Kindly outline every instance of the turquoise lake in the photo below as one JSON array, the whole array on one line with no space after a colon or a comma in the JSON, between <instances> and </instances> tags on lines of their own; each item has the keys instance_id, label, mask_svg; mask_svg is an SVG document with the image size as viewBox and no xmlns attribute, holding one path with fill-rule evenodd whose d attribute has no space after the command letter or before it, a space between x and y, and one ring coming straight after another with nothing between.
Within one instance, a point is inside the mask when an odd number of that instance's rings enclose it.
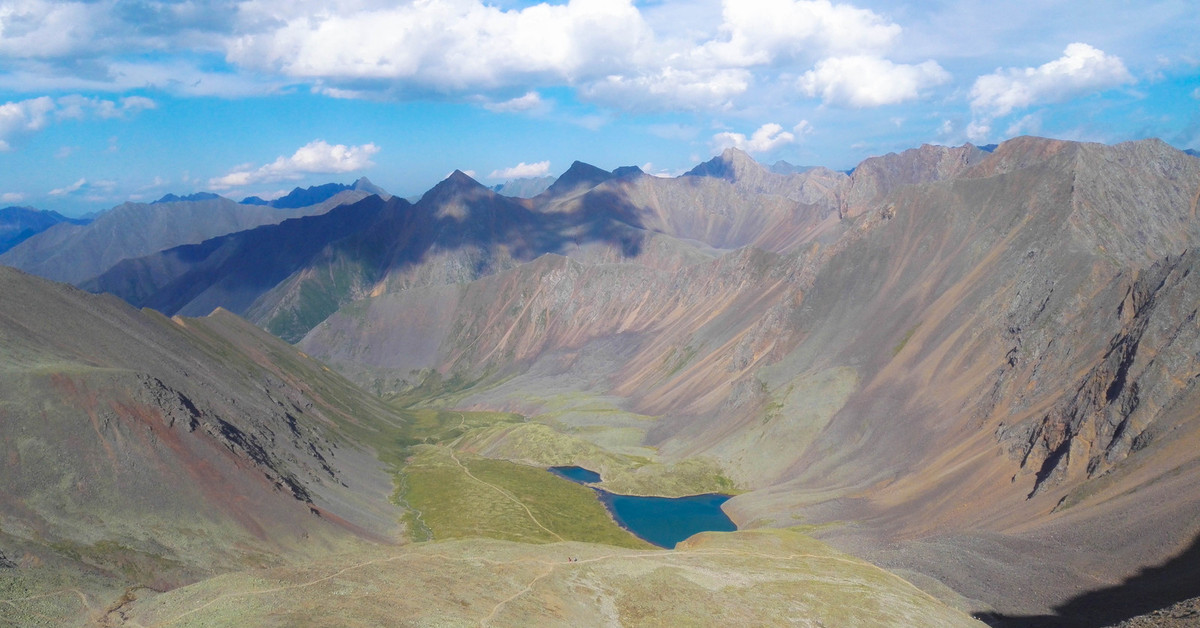
<instances>
[{"instance_id":1,"label":"turquoise lake","mask_svg":"<svg viewBox=\"0 0 1200 628\"><path fill-rule=\"evenodd\" d=\"M720 507L730 496L715 493L674 498L619 495L592 486L617 523L637 536L657 546L672 549L681 541L697 533L705 531L735 531L736 527ZM575 466L564 467L550 467L550 472L567 479L585 485L601 480L599 473Z\"/></svg>"}]
</instances>

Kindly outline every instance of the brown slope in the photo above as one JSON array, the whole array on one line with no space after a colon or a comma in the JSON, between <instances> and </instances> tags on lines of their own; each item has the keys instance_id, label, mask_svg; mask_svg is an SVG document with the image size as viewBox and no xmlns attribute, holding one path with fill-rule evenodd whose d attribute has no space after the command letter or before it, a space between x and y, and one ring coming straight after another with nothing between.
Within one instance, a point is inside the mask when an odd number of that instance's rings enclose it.
<instances>
[{"instance_id":1,"label":"brown slope","mask_svg":"<svg viewBox=\"0 0 1200 628\"><path fill-rule=\"evenodd\" d=\"M957 177L988 156L986 152L970 144L959 147L924 145L918 148L867 159L858 165L838 191L839 213L843 218L852 218L869 210L891 192L901 186L939 181Z\"/></svg>"},{"instance_id":2,"label":"brown slope","mask_svg":"<svg viewBox=\"0 0 1200 628\"><path fill-rule=\"evenodd\" d=\"M813 301L812 340L801 344L794 359L805 364L853 365L864 383L790 471L795 480L742 499L743 517L768 517L809 504L804 518L869 520L891 539L945 538L968 531L1001 535L980 549L974 535L936 547L936 552L961 551L967 556L961 569L934 568L959 589L1018 608L1042 608L1148 563L1166 560L1194 535L1192 500L1158 500L1152 494L1185 480L1166 478L1195 463L1152 441L1156 433L1170 433L1184 443L1196 442L1192 374L1197 372L1193 315L1197 287L1188 281L1196 255L1179 256L1185 241L1196 242L1197 225L1190 217L1191 196L1200 186L1200 171L1155 142L1105 147L1048 142L1038 147L1048 157L988 178L906 190L891 197L877 226L830 260L812 289L837 292L837 301ZM1103 484L1112 500L1073 503ZM1054 558L1017 567L1021 552ZM929 568L937 559L914 549L909 558ZM1070 508L1070 536L1055 534ZM1101 564L1071 547L1106 553ZM1148 260L1156 253L1173 255L1153 268ZM1000 147L997 160L1011 160L1013 147ZM1129 502L1115 497L1136 489L1142 496ZM1110 227L1121 223L1142 225L1140 232ZM1158 447L1162 451L1132 456L1131 450ZM1141 189L1120 187L1122 179L1137 180ZM1132 507L1118 527L1111 517Z\"/></svg>"},{"instance_id":3,"label":"brown slope","mask_svg":"<svg viewBox=\"0 0 1200 628\"><path fill-rule=\"evenodd\" d=\"M757 162L743 151L730 147L720 155L695 167L686 173L684 177L713 178L725 180L733 184L744 194L756 194L785 197L800 203L818 205L831 209L837 207L835 193L838 188L848 183L847 175L821 167L806 169L801 172L790 174L777 173Z\"/></svg>"},{"instance_id":4,"label":"brown slope","mask_svg":"<svg viewBox=\"0 0 1200 628\"><path fill-rule=\"evenodd\" d=\"M840 232L836 212L829 206L801 203L780 195L746 191L742 185L724 179L704 176L688 176L671 179L643 176L600 184L581 196L548 206L545 211L577 213L611 217L635 227L681 239L700 242L717 249L733 249L749 246L784 252L813 239L833 239Z\"/></svg>"},{"instance_id":5,"label":"brown slope","mask_svg":"<svg viewBox=\"0 0 1200 628\"><path fill-rule=\"evenodd\" d=\"M504 384L504 395L482 392L465 400L484 406L535 397L553 368L579 377L555 379L558 385L618 397L626 410L661 417L647 438L666 456L714 455L751 492L729 502L739 523L754 525L854 520L830 538L942 579L969 596L1007 612L1048 612L1086 590L1118 582L1144 565L1165 562L1191 540L1194 499L1164 499L1169 494L1193 495L1196 355L1194 253L1184 253L1200 239L1193 214L1200 164L1155 141L1105 147L1020 137L971 166L948 149L916 150L898 171L947 180L893 186L849 221L847 233L835 242L782 256L743 251L663 277L644 268L603 265L555 275L551 266L476 288L470 300L440 302L449 324L441 341L426 341L444 374L518 373ZM939 172L945 157L960 176Z\"/></svg>"},{"instance_id":6,"label":"brown slope","mask_svg":"<svg viewBox=\"0 0 1200 628\"><path fill-rule=\"evenodd\" d=\"M168 319L151 311L137 311L111 297L97 297L0 266L0 284L6 297L0 305L0 439L5 480L0 486L0 542L21 548L23 566L69 559L119 580L165 587L222 569L319 553L358 539L387 540L398 535L397 509L387 501L392 489L390 473L360 436L397 418L385 407L275 339L225 312L203 319ZM15 575L38 579L40 572L16 570Z\"/></svg>"}]
</instances>

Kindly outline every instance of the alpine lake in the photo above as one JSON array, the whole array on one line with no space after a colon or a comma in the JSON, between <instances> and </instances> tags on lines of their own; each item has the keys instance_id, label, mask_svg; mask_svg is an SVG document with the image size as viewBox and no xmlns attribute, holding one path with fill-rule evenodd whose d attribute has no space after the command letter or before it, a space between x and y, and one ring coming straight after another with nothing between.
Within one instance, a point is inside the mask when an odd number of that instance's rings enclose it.
<instances>
[{"instance_id":1,"label":"alpine lake","mask_svg":"<svg viewBox=\"0 0 1200 628\"><path fill-rule=\"evenodd\" d=\"M619 525L640 538L660 547L673 549L677 543L697 533L707 531L735 531L736 526L723 511L721 507L731 496L713 493L672 498L639 496L615 494L591 485L602 480L599 473L577 466L549 467L551 473L593 489Z\"/></svg>"}]
</instances>

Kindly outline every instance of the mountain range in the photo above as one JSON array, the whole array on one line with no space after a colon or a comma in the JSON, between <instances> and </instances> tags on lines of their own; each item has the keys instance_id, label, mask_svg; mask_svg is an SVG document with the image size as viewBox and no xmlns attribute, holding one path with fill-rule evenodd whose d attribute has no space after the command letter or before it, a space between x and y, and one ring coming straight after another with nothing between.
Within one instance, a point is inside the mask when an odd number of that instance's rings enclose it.
<instances>
[{"instance_id":1,"label":"mountain range","mask_svg":"<svg viewBox=\"0 0 1200 628\"><path fill-rule=\"evenodd\" d=\"M25 207L7 207L0 210L0 254L59 223L67 222L78 225L88 224L89 219L70 219L56 212Z\"/></svg>"},{"instance_id":2,"label":"mountain range","mask_svg":"<svg viewBox=\"0 0 1200 628\"><path fill-rule=\"evenodd\" d=\"M297 189L284 198L288 201L278 207L240 204L212 193L200 193L181 197L171 193L152 203L126 203L102 213L89 221L61 220L24 239L0 254L0 264L16 267L50 279L77 284L96 276L122 260L151 254L175 246L201 242L210 238L296 217L323 213L334 207L383 192L364 178L352 186L331 185L330 189L319 191Z\"/></svg>"},{"instance_id":3,"label":"mountain range","mask_svg":"<svg viewBox=\"0 0 1200 628\"><path fill-rule=\"evenodd\" d=\"M525 198L502 195L456 171L416 201L362 194L272 221L236 226L254 211L285 212L218 199L168 200L147 224L189 223L189 209L237 214L219 229L130 246L111 234L100 261L67 263L78 286L116 296L92 296L11 271L0 276L31 308L4 311L0 338L18 348L9 359L9 416L60 415L26 449L42 452L27 468L59 470L57 485L26 477L5 504L0 540L60 569L131 567L131 578L98 581L97 590L152 579L157 590L197 582L163 595L137 595L121 611L161 619L201 611L236 586L207 576L267 565L279 587L322 579L303 560L319 552L296 538L352 553L384 539L402 545L387 560L422 562L426 550L457 562L483 545L404 549L407 540L446 538L421 483L426 474L490 469L511 483L528 467L573 464L601 471L603 487L618 492L667 495L734 490L725 508L743 532L695 541L699 554L756 546L764 556L809 537L892 571L949 606L935 623L970 625L969 613L994 625L1108 625L1200 595L1200 570L1193 558L1200 529L1200 285L1198 276L1200 161L1155 139L1107 146L1022 136L987 148L928 146L868 159L850 171L761 165L734 148L676 178L653 177L633 167L607 171L578 161L544 190ZM161 515L162 548L128 522L147 462L189 471L144 498L154 508L183 513L172 495L223 488L185 501L192 507L225 513L191 546L179 520ZM11 255L57 241L57 259L85 259L101 236L49 239L60 224L1 255L35 273L54 266ZM115 487L69 488L108 463ZM257 559L230 550L259 533L273 542ZM84 515L116 520L108 536L80 532ZM97 439L69 441L68 419L91 425ZM83 453L68 462L45 453L65 440ZM489 546L495 555L547 556L540 550ZM232 506L213 500L231 490L248 492ZM622 588L619 621L633 622ZM99 557L101 540L123 549ZM898 604L895 590L869 590Z\"/></svg>"}]
</instances>

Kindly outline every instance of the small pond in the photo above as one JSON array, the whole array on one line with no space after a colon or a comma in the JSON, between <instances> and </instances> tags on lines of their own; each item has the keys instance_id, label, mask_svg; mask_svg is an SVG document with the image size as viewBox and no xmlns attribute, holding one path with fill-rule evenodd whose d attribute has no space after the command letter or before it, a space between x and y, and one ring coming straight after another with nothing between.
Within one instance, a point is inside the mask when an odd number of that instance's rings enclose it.
<instances>
[{"instance_id":1,"label":"small pond","mask_svg":"<svg viewBox=\"0 0 1200 628\"><path fill-rule=\"evenodd\" d=\"M592 487L619 525L652 544L669 549L674 548L677 543L697 533L705 531L735 531L736 527L720 507L731 496L719 494L694 495L676 498L632 496L616 494ZM581 484L588 484L600 481L601 477L598 473L579 467L550 467L552 473Z\"/></svg>"}]
</instances>

